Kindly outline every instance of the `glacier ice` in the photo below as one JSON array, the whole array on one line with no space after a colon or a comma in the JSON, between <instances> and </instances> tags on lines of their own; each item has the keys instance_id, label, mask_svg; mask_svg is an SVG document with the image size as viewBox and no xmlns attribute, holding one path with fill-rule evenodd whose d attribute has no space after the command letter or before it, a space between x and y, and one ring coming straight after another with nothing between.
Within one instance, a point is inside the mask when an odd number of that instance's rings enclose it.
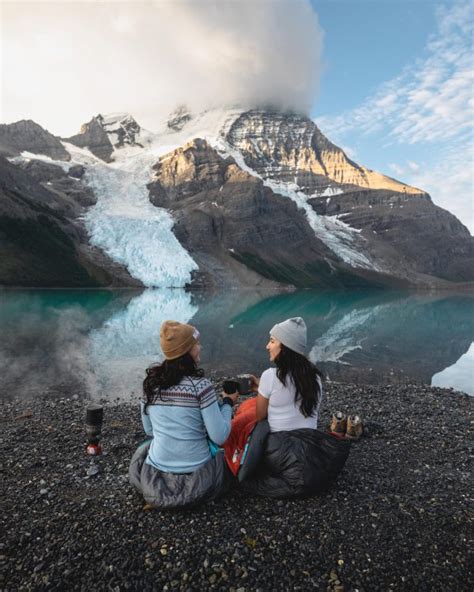
<instances>
[{"instance_id":1,"label":"glacier ice","mask_svg":"<svg viewBox=\"0 0 474 592\"><path fill-rule=\"evenodd\" d=\"M147 185L151 178L152 167L156 162L156 156L148 151L122 150L123 156L113 163L107 164L98 159L93 162L85 162L83 153L68 144L64 145L76 161L87 165L84 179L93 190L97 198L97 204L89 209L83 218L90 236L90 243L104 251L110 258L126 267L131 276L139 280L147 287L182 287L191 280L191 272L197 269L197 265L172 232L174 222L171 214L164 209L153 206L149 201Z\"/></svg>"}]
</instances>

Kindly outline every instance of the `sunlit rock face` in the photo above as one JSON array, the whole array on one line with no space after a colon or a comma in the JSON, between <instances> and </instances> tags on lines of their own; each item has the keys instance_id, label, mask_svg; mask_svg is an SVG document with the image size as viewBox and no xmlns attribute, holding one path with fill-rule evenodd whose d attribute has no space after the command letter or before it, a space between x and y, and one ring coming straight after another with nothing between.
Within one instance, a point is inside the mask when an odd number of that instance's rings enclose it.
<instances>
[{"instance_id":1,"label":"sunlit rock face","mask_svg":"<svg viewBox=\"0 0 474 592\"><path fill-rule=\"evenodd\" d=\"M203 139L195 139L160 158L154 167L154 181L149 184L150 200L154 205L172 210L175 221L174 233L185 248L191 252L200 269L195 279L205 276L207 282L220 284L230 274L222 274L219 269L232 269L236 261L267 279L299 287L369 285L406 287L411 285L440 286L443 279L460 282L472 280L472 238L466 228L451 214L435 206L426 193L360 188L353 185L345 185L331 191L327 188L317 197L309 197L294 183L290 183L283 167L263 167L261 154L243 162L238 161L241 153L229 148L228 153L213 148ZM301 200L292 203L285 195ZM232 126L226 140L232 139ZM246 283L233 272L236 280ZM305 204L309 212L300 208Z\"/></svg>"},{"instance_id":2,"label":"sunlit rock face","mask_svg":"<svg viewBox=\"0 0 474 592\"><path fill-rule=\"evenodd\" d=\"M197 193L208 190L219 189L227 182L254 182L256 178L241 170L231 158L224 159L203 140L198 138L189 142L182 147L161 158L154 168L156 182L149 186L151 200L155 205L164 206L172 206L174 201L179 201Z\"/></svg>"},{"instance_id":3,"label":"sunlit rock face","mask_svg":"<svg viewBox=\"0 0 474 592\"><path fill-rule=\"evenodd\" d=\"M295 182L304 193L319 195L325 191L327 195L353 186L372 189L388 189L410 194L422 194L422 191L359 165L348 158L343 150L331 143L320 131L313 121L302 115L272 111L256 111L244 112L232 125L226 137L229 143L241 152L247 164L257 171L262 177L283 182Z\"/></svg>"},{"instance_id":4,"label":"sunlit rock face","mask_svg":"<svg viewBox=\"0 0 474 592\"><path fill-rule=\"evenodd\" d=\"M7 157L14 157L19 155L25 151L36 154L42 154L54 159L66 161L70 161L70 156L61 143L60 139L53 135L32 120L22 120L11 124L0 124L0 155Z\"/></svg>"}]
</instances>

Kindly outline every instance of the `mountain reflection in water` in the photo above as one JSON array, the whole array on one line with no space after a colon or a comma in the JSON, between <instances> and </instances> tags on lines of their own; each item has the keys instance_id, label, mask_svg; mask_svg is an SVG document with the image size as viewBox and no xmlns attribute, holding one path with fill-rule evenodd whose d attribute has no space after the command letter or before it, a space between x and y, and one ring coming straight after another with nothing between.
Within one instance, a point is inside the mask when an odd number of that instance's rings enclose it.
<instances>
[{"instance_id":1,"label":"mountain reflection in water","mask_svg":"<svg viewBox=\"0 0 474 592\"><path fill-rule=\"evenodd\" d=\"M121 291L11 291L0 293L0 385L2 396L27 396L42 392L97 397L128 399L133 394L139 394L146 366L161 360L158 329L164 319L175 319L197 325L202 337L202 366L213 375L230 375L242 372L260 373L269 365L266 345L270 328L276 323L293 316L302 316L308 325L308 355L331 380L362 383L424 382L438 384L469 391L469 381L462 361L474 340L474 299L468 296L419 295L384 292L299 292L269 296L264 294L232 292L210 296L177 290L148 290L141 292ZM456 362L461 359L460 370L456 371Z\"/></svg>"}]
</instances>

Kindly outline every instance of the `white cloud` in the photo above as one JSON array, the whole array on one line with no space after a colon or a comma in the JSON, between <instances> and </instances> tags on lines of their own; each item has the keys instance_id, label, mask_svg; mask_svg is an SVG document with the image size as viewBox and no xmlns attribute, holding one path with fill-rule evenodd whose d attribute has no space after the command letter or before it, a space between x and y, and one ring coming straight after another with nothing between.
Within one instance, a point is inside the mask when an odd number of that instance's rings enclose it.
<instances>
[{"instance_id":1,"label":"white cloud","mask_svg":"<svg viewBox=\"0 0 474 592\"><path fill-rule=\"evenodd\" d=\"M397 175L402 175L405 173L406 169L395 163L390 163L389 165L390 169L394 171Z\"/></svg>"},{"instance_id":2,"label":"white cloud","mask_svg":"<svg viewBox=\"0 0 474 592\"><path fill-rule=\"evenodd\" d=\"M98 112L130 111L143 126L154 130L158 119L179 103L185 103L195 109L226 105L256 106L270 104L281 107L308 111L318 88L323 34L309 0L255 1L179 0L138 2L92 1L86 2L7 2L3 4L2 33L3 66L2 85L4 92L2 122L30 117L56 133L66 135L76 132L80 124Z\"/></svg>"},{"instance_id":3,"label":"white cloud","mask_svg":"<svg viewBox=\"0 0 474 592\"><path fill-rule=\"evenodd\" d=\"M408 168L412 171L415 172L419 171L420 167L419 164L413 161L407 161Z\"/></svg>"},{"instance_id":4,"label":"white cloud","mask_svg":"<svg viewBox=\"0 0 474 592\"><path fill-rule=\"evenodd\" d=\"M404 172L406 182L417 187L421 187L432 196L434 203L451 212L467 226L471 233L474 234L474 183L472 141L469 140L463 144L445 148L440 153L436 163L425 166L420 166L418 170L410 170L409 166Z\"/></svg>"}]
</instances>

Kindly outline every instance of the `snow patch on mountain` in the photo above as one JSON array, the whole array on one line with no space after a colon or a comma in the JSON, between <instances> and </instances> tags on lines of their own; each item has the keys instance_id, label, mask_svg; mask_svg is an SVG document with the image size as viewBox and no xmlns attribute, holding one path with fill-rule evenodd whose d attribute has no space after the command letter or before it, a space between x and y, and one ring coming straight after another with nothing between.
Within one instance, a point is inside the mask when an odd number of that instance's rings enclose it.
<instances>
[{"instance_id":1,"label":"snow patch on mountain","mask_svg":"<svg viewBox=\"0 0 474 592\"><path fill-rule=\"evenodd\" d=\"M319 216L308 202L311 197L302 192L296 184L273 181L263 178L246 164L242 154L227 143L223 137L215 139L211 144L224 159L229 156L234 159L240 168L255 177L261 179L264 185L270 188L274 192L289 198L294 201L299 209L303 210L310 225L317 237L346 263L354 267L365 268L373 270L379 270L378 266L359 250L356 243L360 231L334 217Z\"/></svg>"},{"instance_id":2,"label":"snow patch on mountain","mask_svg":"<svg viewBox=\"0 0 474 592\"><path fill-rule=\"evenodd\" d=\"M327 187L323 192L319 193L314 193L310 196L313 197L329 197L341 194L345 193L344 192L344 190L336 187Z\"/></svg>"},{"instance_id":3,"label":"snow patch on mountain","mask_svg":"<svg viewBox=\"0 0 474 592\"><path fill-rule=\"evenodd\" d=\"M179 148L193 139L200 138L205 140L212 146L218 138L224 138L232 125L243 112L241 109L216 109L194 115L178 130L173 129L168 126L168 120L161 123L156 135L156 139L152 148L157 155L162 156Z\"/></svg>"},{"instance_id":4,"label":"snow patch on mountain","mask_svg":"<svg viewBox=\"0 0 474 592\"><path fill-rule=\"evenodd\" d=\"M55 160L48 156L43 154L38 154L27 151L23 151L19 156L12 157L8 157L7 160L13 164L20 164L18 163L34 160L42 161L46 163L60 166L67 173L72 166L70 161L66 162L66 161Z\"/></svg>"},{"instance_id":5,"label":"snow patch on mountain","mask_svg":"<svg viewBox=\"0 0 474 592\"><path fill-rule=\"evenodd\" d=\"M113 155L115 160L116 153L126 148L131 149L136 153L151 144L156 135L142 128L129 113L121 112L115 113L99 114L96 119L102 128L106 133L109 140L113 147L114 151Z\"/></svg>"}]
</instances>

